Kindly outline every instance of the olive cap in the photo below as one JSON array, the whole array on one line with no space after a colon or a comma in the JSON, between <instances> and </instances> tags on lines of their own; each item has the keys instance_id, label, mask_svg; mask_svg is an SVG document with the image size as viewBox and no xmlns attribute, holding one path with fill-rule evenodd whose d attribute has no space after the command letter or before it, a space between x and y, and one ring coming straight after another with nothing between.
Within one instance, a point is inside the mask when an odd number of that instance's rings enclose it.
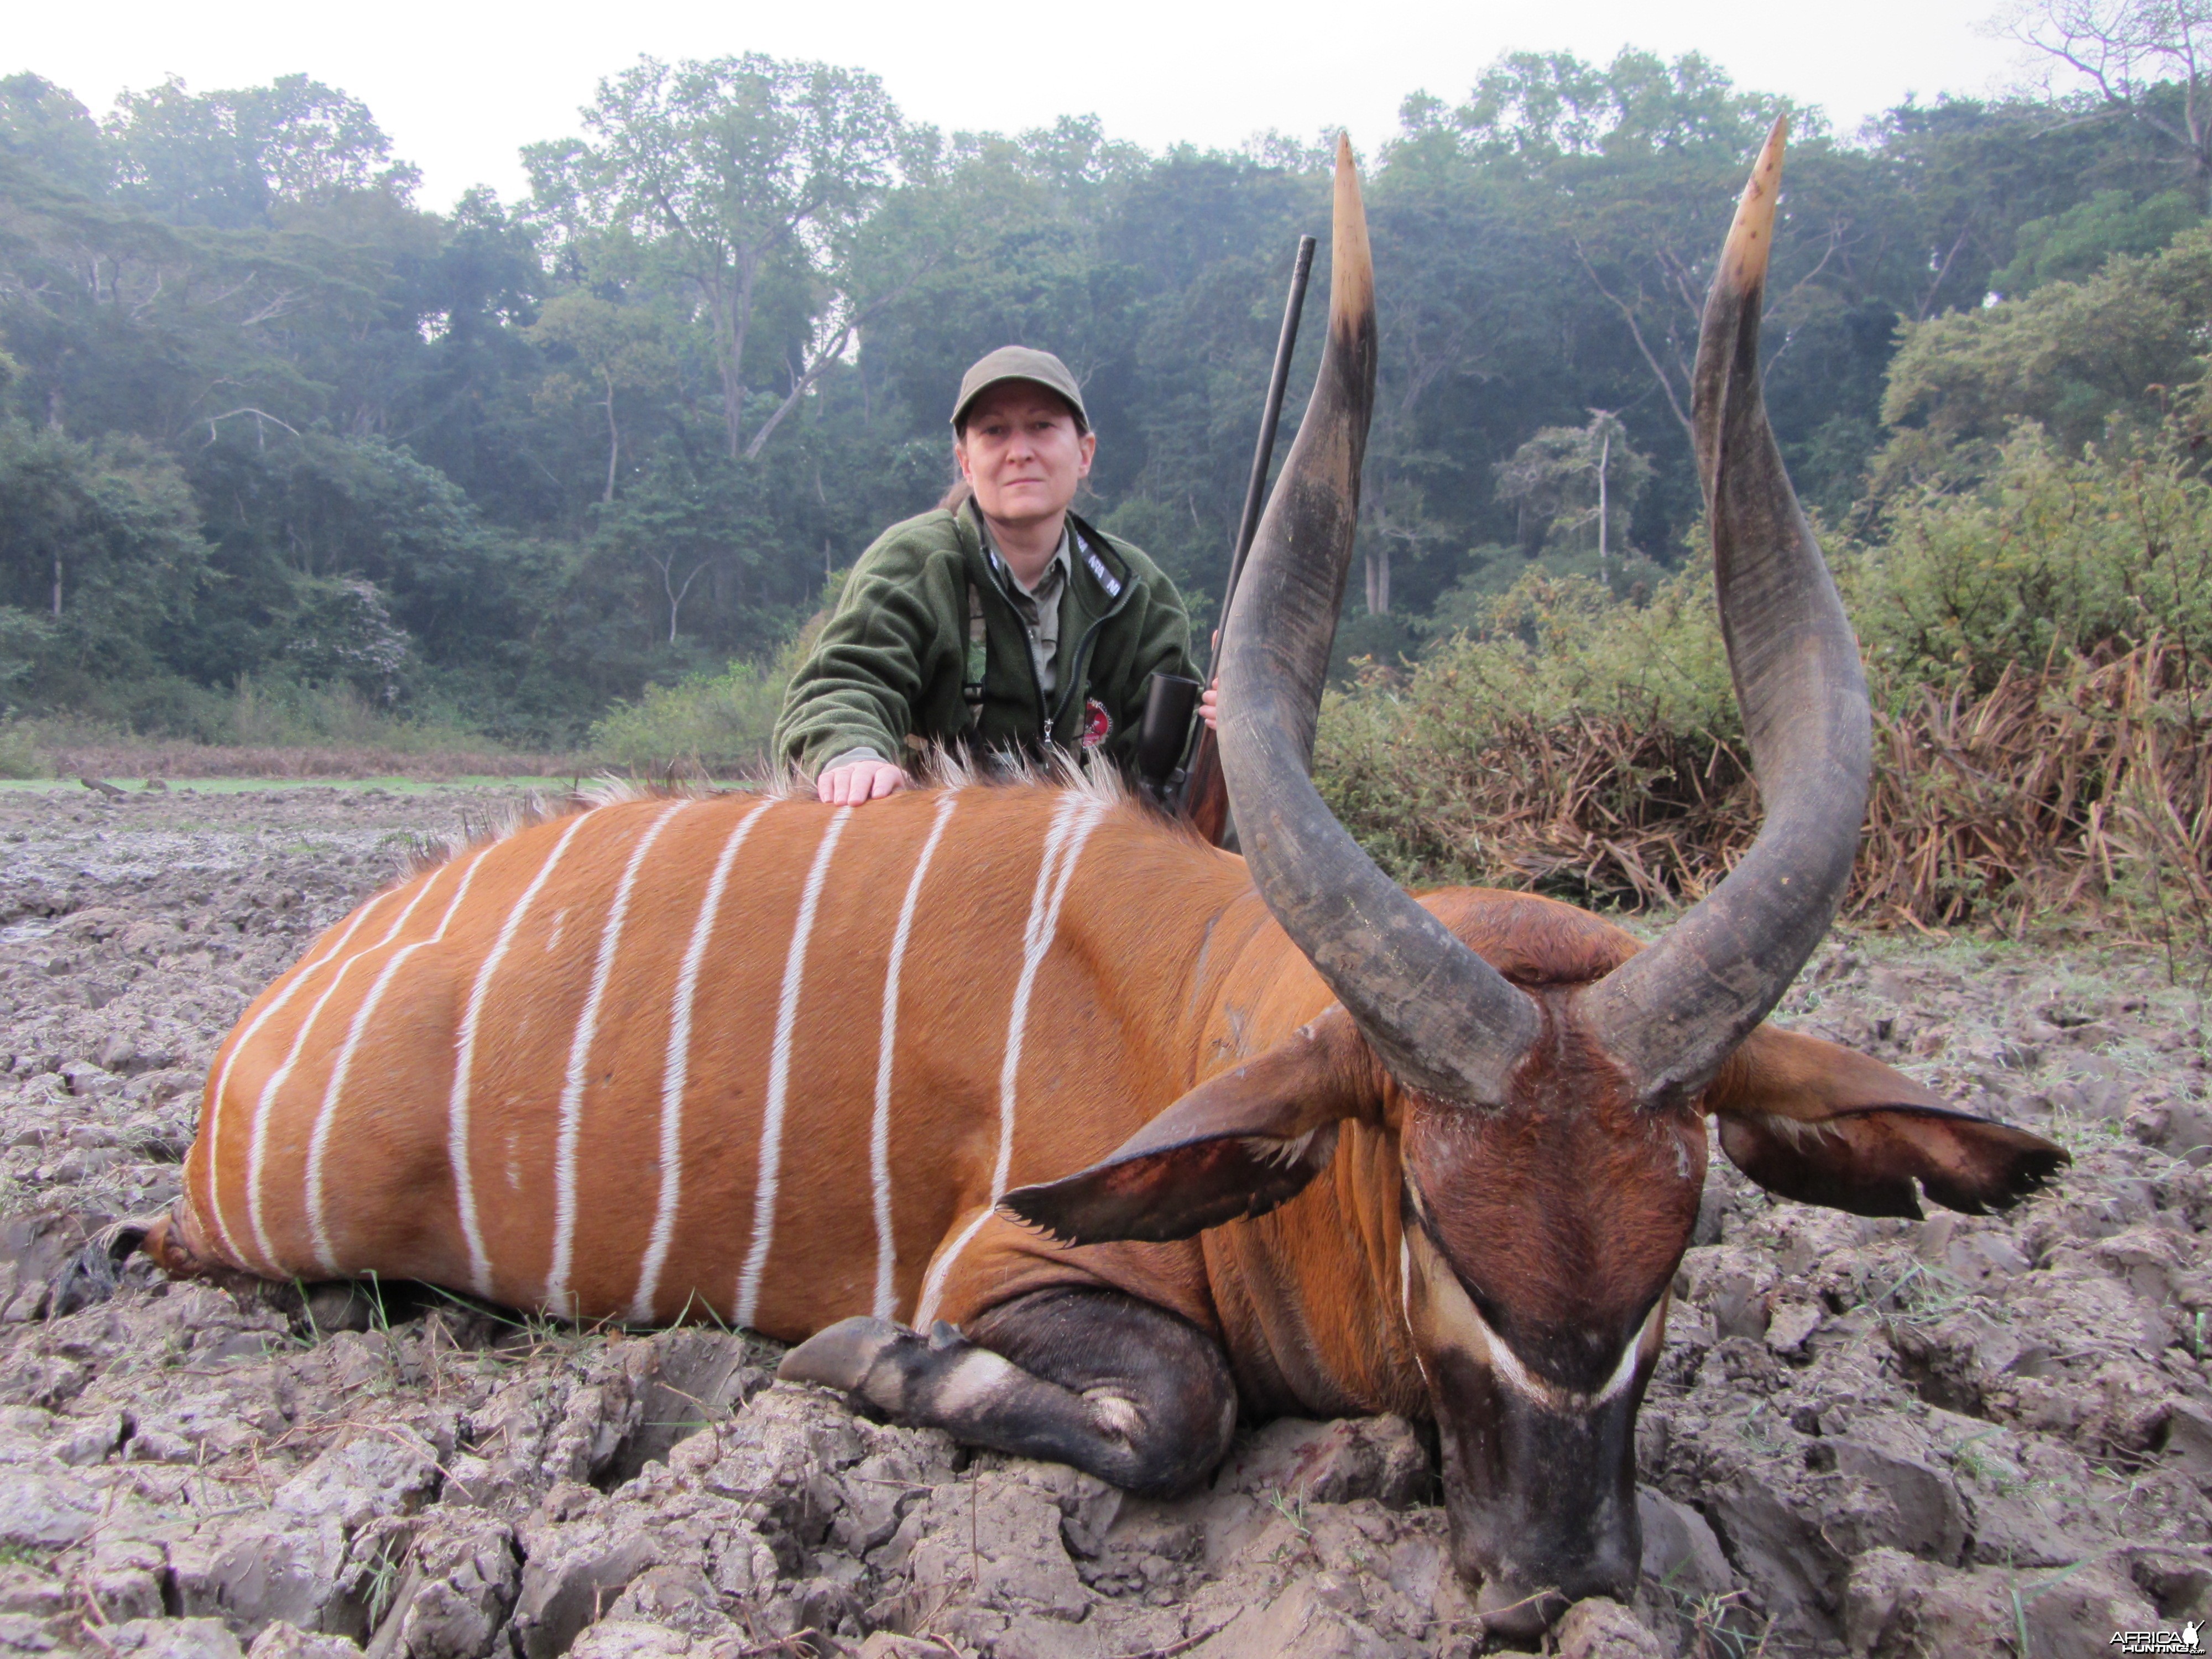
<instances>
[{"instance_id":1,"label":"olive cap","mask_svg":"<svg viewBox=\"0 0 2212 1659\"><path fill-rule=\"evenodd\" d=\"M1089 431L1090 423L1077 380L1060 359L1048 351L1017 345L1006 345L989 353L969 368L963 378L951 422L957 428L974 401L992 386L1006 380L1029 380L1060 396L1069 404L1082 430Z\"/></svg>"}]
</instances>

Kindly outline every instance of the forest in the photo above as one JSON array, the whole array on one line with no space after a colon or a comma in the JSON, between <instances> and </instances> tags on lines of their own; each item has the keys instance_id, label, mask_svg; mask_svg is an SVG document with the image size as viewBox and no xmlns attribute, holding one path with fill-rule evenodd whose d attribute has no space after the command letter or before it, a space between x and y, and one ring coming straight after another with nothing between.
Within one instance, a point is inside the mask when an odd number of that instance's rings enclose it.
<instances>
[{"instance_id":1,"label":"forest","mask_svg":"<svg viewBox=\"0 0 2212 1659\"><path fill-rule=\"evenodd\" d=\"M941 132L908 122L867 73L743 56L617 70L582 114L581 137L528 143L526 199L474 192L442 214L416 202L416 174L360 102L307 77L203 93L172 80L103 112L28 72L0 83L0 699L22 715L74 711L146 731L210 734L239 684L346 686L370 706L540 745L576 742L614 699L775 651L881 526L932 504L950 475L945 410L963 365L1008 339L1056 349L1084 380L1102 442L1088 512L1162 559L1205 621L1221 582L1296 237L1325 228L1325 145L1274 137L1240 152L1140 152L1079 118L1024 135ZM1698 507L1685 436L1685 372L1705 271L1753 144L1786 99L1735 88L1708 63L1626 52L1602 68L1559 55L1504 58L1457 103L1417 95L1367 170L1382 283L1384 375L1345 653L1392 660L1456 625L1532 564L1643 592L1681 561ZM2112 258L2186 245L2203 215L2204 154L2166 137L2185 88L2166 83L2125 108L2056 111L2046 100L1901 106L1850 137L1798 110L1771 340L1770 400L1801 493L1836 530L1866 534L1882 502L2026 417L2073 449L2191 368L2196 295L2176 293L2121 319L2082 296Z\"/></svg>"},{"instance_id":2,"label":"forest","mask_svg":"<svg viewBox=\"0 0 2212 1659\"><path fill-rule=\"evenodd\" d=\"M1083 380L1101 445L1084 512L1161 560L1205 626L1215 612L1297 237L1325 229L1328 135L1148 154L1073 116L1043 131L947 133L908 120L868 72L753 55L615 68L580 114L580 136L526 143L527 196L425 208L413 169L358 100L301 75L241 89L126 91L106 111L28 71L0 82L0 759L36 766L33 741L92 732L220 743L347 728L614 758L732 763L759 742L793 640L879 529L933 504L951 477L946 410L963 367L1008 340L1057 350ZM1765 343L1773 424L1850 595L1887 714L1924 736L1923 703L2011 696L2031 724L2048 714L2048 676L2133 662L2142 696L2185 695L2187 747L2207 624L2203 346L2212 302L2212 111L2150 9L2089 15L2062 0L2025 27L2067 77L2011 97L1903 103L1849 135L1694 56L1507 54L1456 100L1416 94L1364 168L1381 290L1382 380L1322 766L1338 806L1408 875L1503 867L1589 897L1694 891L1734 844L1698 813L1744 814L1725 674L1697 587L1698 498L1686 440L1686 376L1704 284L1749 154L1778 113L1794 127ZM1901 904L1926 920L1965 913L2019 860L1958 840L1958 813L2065 819L2121 788L2108 767L2088 790L1939 811ZM2201 873L2206 815L2160 784L2182 865ZM1316 350L1310 331L1291 389L1292 422Z\"/></svg>"}]
</instances>

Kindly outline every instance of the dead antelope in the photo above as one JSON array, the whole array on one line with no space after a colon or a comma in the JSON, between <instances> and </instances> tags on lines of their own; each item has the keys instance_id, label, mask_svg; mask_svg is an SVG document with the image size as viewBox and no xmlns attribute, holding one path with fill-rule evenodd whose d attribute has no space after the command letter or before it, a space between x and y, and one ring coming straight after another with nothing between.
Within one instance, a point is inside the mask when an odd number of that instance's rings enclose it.
<instances>
[{"instance_id":1,"label":"dead antelope","mask_svg":"<svg viewBox=\"0 0 2212 1659\"><path fill-rule=\"evenodd\" d=\"M254 1004L215 1063L182 1196L145 1245L170 1272L414 1278L577 1318L662 1322L706 1313L795 1342L783 1375L847 1389L889 1417L1016 1453L1062 1459L1133 1490L1172 1493L1204 1476L1247 1414L1399 1412L1437 1422L1457 1565L1506 1627L1536 1630L1571 1598L1632 1589L1638 1556L1632 1433L1700 1196L1711 1115L1728 1157L1773 1192L1870 1215L1917 1215L1916 1191L1966 1212L2014 1202L2065 1160L2048 1141L1956 1112L1890 1067L1760 1024L1825 932L1848 878L1869 778L1869 714L1854 638L1782 467L1760 402L1756 337L1784 140L1778 126L1742 198L1706 310L1696 377L1697 452L1711 511L1722 619L1768 817L1749 855L1652 947L1565 904L1481 890L1407 896L1361 854L1307 780L1313 725L1352 540L1376 354L1371 269L1356 174L1339 154L1330 329L1318 382L1228 624L1221 747L1249 866L1091 786L939 787L855 811L745 795L608 803L472 849L363 905Z\"/></svg>"}]
</instances>

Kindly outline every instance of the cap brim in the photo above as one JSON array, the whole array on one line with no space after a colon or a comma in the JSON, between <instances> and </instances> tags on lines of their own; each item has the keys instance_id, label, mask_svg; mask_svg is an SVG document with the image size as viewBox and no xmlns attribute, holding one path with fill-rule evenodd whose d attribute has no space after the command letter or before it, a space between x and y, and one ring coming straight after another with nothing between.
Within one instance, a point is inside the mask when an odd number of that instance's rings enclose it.
<instances>
[{"instance_id":1,"label":"cap brim","mask_svg":"<svg viewBox=\"0 0 2212 1659\"><path fill-rule=\"evenodd\" d=\"M957 429L975 402L994 387L1011 383L1028 384L1050 394L1066 405L1082 430L1089 430L1088 415L1079 402L1071 398L1064 389L1028 375L1010 374L995 377L974 388L957 404L950 422Z\"/></svg>"}]
</instances>

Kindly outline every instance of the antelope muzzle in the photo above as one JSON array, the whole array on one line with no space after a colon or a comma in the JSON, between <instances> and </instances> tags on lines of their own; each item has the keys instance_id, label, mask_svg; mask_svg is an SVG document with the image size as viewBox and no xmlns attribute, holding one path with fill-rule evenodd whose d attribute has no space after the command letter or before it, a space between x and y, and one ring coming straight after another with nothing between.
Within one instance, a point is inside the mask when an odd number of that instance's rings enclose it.
<instances>
[{"instance_id":1,"label":"antelope muzzle","mask_svg":"<svg viewBox=\"0 0 2212 1659\"><path fill-rule=\"evenodd\" d=\"M1518 1640L1536 1637L1573 1601L1594 1595L1632 1598L1641 1561L1634 1461L1636 1415L1663 1337L1668 1273L1638 1274L1650 1293L1571 1323L1519 1322L1519 1330L1496 1308L1486 1317L1483 1296L1453 1267L1411 1182L1402 1207L1405 1312L1436 1413L1455 1566L1472 1588L1491 1633Z\"/></svg>"},{"instance_id":2,"label":"antelope muzzle","mask_svg":"<svg viewBox=\"0 0 2212 1659\"><path fill-rule=\"evenodd\" d=\"M1561 1404L1534 1397L1472 1353L1455 1349L1438 1353L1431 1364L1454 1565L1472 1588L1489 1632L1509 1639L1534 1639L1577 1600L1601 1595L1628 1601L1636 1589L1642 1548L1635 1494L1634 1421L1640 1384L1608 1401Z\"/></svg>"}]
</instances>

